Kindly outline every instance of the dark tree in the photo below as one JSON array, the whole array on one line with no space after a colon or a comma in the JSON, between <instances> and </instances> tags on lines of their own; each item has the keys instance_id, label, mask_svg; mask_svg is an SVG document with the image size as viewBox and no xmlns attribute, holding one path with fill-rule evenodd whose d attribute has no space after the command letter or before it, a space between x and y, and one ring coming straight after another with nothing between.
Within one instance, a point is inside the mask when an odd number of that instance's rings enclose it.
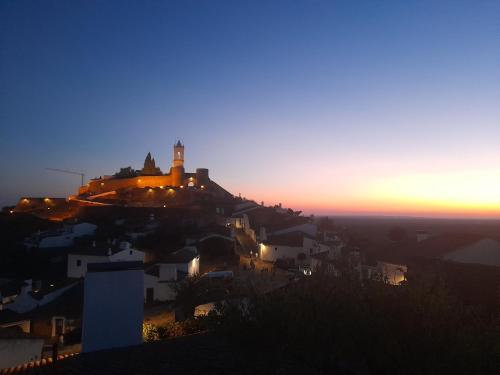
<instances>
[{"instance_id":1,"label":"dark tree","mask_svg":"<svg viewBox=\"0 0 500 375\"><path fill-rule=\"evenodd\" d=\"M388 236L391 241L399 243L402 242L406 241L408 237L406 230L398 226L394 226L396 227L392 227L389 231Z\"/></svg>"},{"instance_id":2,"label":"dark tree","mask_svg":"<svg viewBox=\"0 0 500 375\"><path fill-rule=\"evenodd\" d=\"M323 217L318 220L318 229L321 231L327 231L334 230L335 228L334 221L328 217Z\"/></svg>"},{"instance_id":3,"label":"dark tree","mask_svg":"<svg viewBox=\"0 0 500 375\"><path fill-rule=\"evenodd\" d=\"M115 177L118 178L128 178L135 177L138 175L136 171L129 166L130 167L120 168L120 171L115 174Z\"/></svg>"}]
</instances>

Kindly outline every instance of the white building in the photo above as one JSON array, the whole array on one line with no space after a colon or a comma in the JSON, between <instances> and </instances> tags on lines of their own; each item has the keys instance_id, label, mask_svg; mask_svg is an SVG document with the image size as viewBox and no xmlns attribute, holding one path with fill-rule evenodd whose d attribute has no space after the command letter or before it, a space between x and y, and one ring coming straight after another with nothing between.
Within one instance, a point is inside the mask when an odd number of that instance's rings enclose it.
<instances>
[{"instance_id":1,"label":"white building","mask_svg":"<svg viewBox=\"0 0 500 375\"><path fill-rule=\"evenodd\" d=\"M4 308L19 313L24 313L35 309L55 300L67 291L77 285L77 282L71 282L60 285L49 284L40 290L34 291L32 287L32 280L25 280L26 284L22 288L20 292L13 301L8 304L4 305Z\"/></svg>"},{"instance_id":2,"label":"white building","mask_svg":"<svg viewBox=\"0 0 500 375\"><path fill-rule=\"evenodd\" d=\"M82 337L82 351L87 352L142 344L143 305L144 301L144 275L142 262L109 262L100 264L90 264L85 280Z\"/></svg>"},{"instance_id":3,"label":"white building","mask_svg":"<svg viewBox=\"0 0 500 375\"><path fill-rule=\"evenodd\" d=\"M304 224L300 224L286 228L274 231L275 232L273 232L269 234L275 235L279 235L296 232L300 232L307 235L312 237L316 237L318 232L317 225L313 223L302 223Z\"/></svg>"},{"instance_id":4,"label":"white building","mask_svg":"<svg viewBox=\"0 0 500 375\"><path fill-rule=\"evenodd\" d=\"M16 332L12 332L0 330L0 370L11 368L41 359L43 345L45 341L41 338L31 337L28 335Z\"/></svg>"},{"instance_id":5,"label":"white building","mask_svg":"<svg viewBox=\"0 0 500 375\"><path fill-rule=\"evenodd\" d=\"M187 246L169 255L160 261L151 265L145 270L144 277L144 298L146 302L159 301L165 301L174 300L176 296L176 284L187 277L191 277L199 274L199 256L196 247L192 246Z\"/></svg>"},{"instance_id":6,"label":"white building","mask_svg":"<svg viewBox=\"0 0 500 375\"><path fill-rule=\"evenodd\" d=\"M139 261L144 262L145 258L145 253L136 249L132 248L130 242L122 241L118 247L110 245L100 246L93 245L93 246L73 250L68 254L67 267L67 278L77 278L84 277L87 271L88 264L95 263L126 261Z\"/></svg>"},{"instance_id":7,"label":"white building","mask_svg":"<svg viewBox=\"0 0 500 375\"><path fill-rule=\"evenodd\" d=\"M68 247L74 245L74 239L77 238L87 236L94 236L97 226L93 224L83 222L85 223L81 223L70 225L66 225L60 230L50 232L40 233L27 242L26 243L27 246L32 246L36 243L39 248Z\"/></svg>"},{"instance_id":8,"label":"white building","mask_svg":"<svg viewBox=\"0 0 500 375\"><path fill-rule=\"evenodd\" d=\"M330 247L319 242L314 238L309 236L302 232L289 232L283 234L270 236L268 239L260 244L259 255L260 258L265 261L274 262L278 259L292 259L295 261L299 261L302 255L305 263L310 263L310 257L315 254L330 251Z\"/></svg>"}]
</instances>

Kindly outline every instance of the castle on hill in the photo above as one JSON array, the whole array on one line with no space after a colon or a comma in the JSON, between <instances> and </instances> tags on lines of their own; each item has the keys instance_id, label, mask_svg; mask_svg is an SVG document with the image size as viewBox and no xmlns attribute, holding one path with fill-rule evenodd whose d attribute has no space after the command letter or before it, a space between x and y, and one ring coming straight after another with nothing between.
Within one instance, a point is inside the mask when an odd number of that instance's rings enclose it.
<instances>
[{"instance_id":1,"label":"castle on hill","mask_svg":"<svg viewBox=\"0 0 500 375\"><path fill-rule=\"evenodd\" d=\"M53 219L57 218L61 220L73 216L78 208L82 206L112 206L149 207L188 206L201 201L221 202L233 198L233 195L209 178L209 171L205 168L197 168L195 172L186 172L184 168L184 146L179 140L173 147L173 161L168 173L163 173L149 152L146 157L143 168L138 171L130 167L122 168L116 174L92 179L86 184L80 187L77 195L73 195L68 198L32 197L21 197L16 206L10 213L18 212L32 213L42 217Z\"/></svg>"},{"instance_id":2,"label":"castle on hill","mask_svg":"<svg viewBox=\"0 0 500 375\"><path fill-rule=\"evenodd\" d=\"M122 168L119 172L112 176L93 179L79 189L79 197L96 198L97 196L126 189L157 189L176 190L181 189L200 190L221 197L228 197L232 195L209 178L209 170L205 168L197 168L194 173L186 172L184 168L184 145L179 141L173 146L173 160L169 172L164 174L156 164L155 160L148 152L142 170L134 170L130 167L126 168Z\"/></svg>"}]
</instances>

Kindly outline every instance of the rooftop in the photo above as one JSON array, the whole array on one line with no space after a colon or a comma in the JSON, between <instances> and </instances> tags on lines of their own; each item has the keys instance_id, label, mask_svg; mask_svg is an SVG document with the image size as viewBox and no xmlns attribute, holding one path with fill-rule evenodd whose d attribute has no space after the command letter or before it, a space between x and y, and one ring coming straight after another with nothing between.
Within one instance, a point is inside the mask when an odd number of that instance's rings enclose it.
<instances>
[{"instance_id":1,"label":"rooftop","mask_svg":"<svg viewBox=\"0 0 500 375\"><path fill-rule=\"evenodd\" d=\"M101 375L143 374L196 375L200 374L209 375L229 375L266 373L270 365L264 358L260 357L249 359L248 349L245 349L223 337L212 333L202 333L124 348L85 353L59 361L56 367L48 366L38 369L37 373L85 375L92 374ZM276 369L275 373L298 373L317 374L315 370L307 367L297 360L289 359L282 359L272 364ZM28 369L22 374L31 374L33 369Z\"/></svg>"},{"instance_id":2,"label":"rooftop","mask_svg":"<svg viewBox=\"0 0 500 375\"><path fill-rule=\"evenodd\" d=\"M314 239L314 238L302 232L298 231L286 233L283 234L269 236L267 240L263 241L267 245L289 246L296 247L302 247L303 245L304 238L309 238Z\"/></svg>"},{"instance_id":3,"label":"rooftop","mask_svg":"<svg viewBox=\"0 0 500 375\"><path fill-rule=\"evenodd\" d=\"M188 246L183 248L172 253L166 255L160 258L160 260L156 263L187 263L189 262L198 256L198 254L195 247L191 246Z\"/></svg>"}]
</instances>

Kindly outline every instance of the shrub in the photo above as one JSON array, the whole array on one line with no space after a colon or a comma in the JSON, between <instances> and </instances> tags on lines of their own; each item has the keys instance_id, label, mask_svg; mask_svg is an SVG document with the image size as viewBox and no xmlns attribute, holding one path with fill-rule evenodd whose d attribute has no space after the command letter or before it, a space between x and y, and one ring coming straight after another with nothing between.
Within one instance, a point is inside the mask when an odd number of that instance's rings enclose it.
<instances>
[{"instance_id":1,"label":"shrub","mask_svg":"<svg viewBox=\"0 0 500 375\"><path fill-rule=\"evenodd\" d=\"M378 282L360 282L359 278L348 276L337 278L322 272L317 272L310 277L270 294L253 296L247 313L243 314L240 309L225 309L220 319L220 330L251 348L252 355L267 357L270 364L277 363L287 357L292 357L314 368L333 373L357 369L372 374L495 374L500 373L500 328L498 319L487 315L476 309L464 306L451 296L439 278L416 280L403 286L393 286Z\"/></svg>"}]
</instances>

